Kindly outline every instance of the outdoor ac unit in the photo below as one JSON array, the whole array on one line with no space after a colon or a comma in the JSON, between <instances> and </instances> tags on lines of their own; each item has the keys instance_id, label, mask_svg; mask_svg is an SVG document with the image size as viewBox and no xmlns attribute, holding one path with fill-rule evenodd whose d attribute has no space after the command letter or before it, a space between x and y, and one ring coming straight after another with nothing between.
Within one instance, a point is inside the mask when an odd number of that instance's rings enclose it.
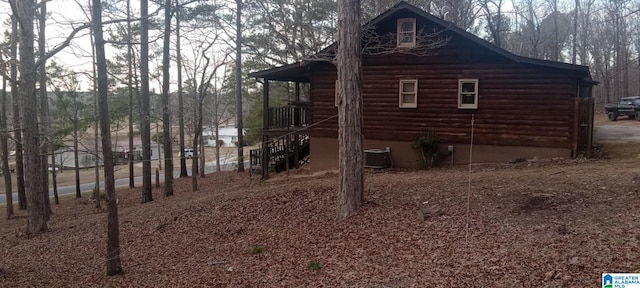
<instances>
[{"instance_id":1,"label":"outdoor ac unit","mask_svg":"<svg viewBox=\"0 0 640 288\"><path fill-rule=\"evenodd\" d=\"M384 150L380 149L371 149L365 150L365 168L374 168L378 169L389 168L391 167L391 160L390 149L388 148Z\"/></svg>"}]
</instances>

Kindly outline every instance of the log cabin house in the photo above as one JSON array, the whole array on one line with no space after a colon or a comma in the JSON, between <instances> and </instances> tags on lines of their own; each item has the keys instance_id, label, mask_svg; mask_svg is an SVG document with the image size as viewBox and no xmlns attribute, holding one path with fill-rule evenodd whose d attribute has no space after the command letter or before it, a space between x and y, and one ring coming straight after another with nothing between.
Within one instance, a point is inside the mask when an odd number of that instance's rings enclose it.
<instances>
[{"instance_id":1,"label":"log cabin house","mask_svg":"<svg viewBox=\"0 0 640 288\"><path fill-rule=\"evenodd\" d=\"M568 158L590 150L593 130L593 101L591 97L592 86L597 84L591 77L589 67L524 57L513 54L420 9L405 2L400 3L363 25L363 50L362 79L364 148L368 151L386 151L390 161L394 167L418 167L419 153L411 147L414 140L432 131L436 132L446 163L469 163L473 118L473 162L504 162L518 159L563 157ZM337 75L336 67L329 61L305 61L248 74L262 80L264 101L263 148L251 152L251 164L262 168L264 178L269 169L260 163L269 162L278 171L295 167L310 156L312 170L336 169L338 164ZM295 99L285 107L269 107L269 85L270 81L286 81L295 83ZM317 53L316 58L334 57L336 43ZM300 85L308 85L309 103L300 102Z\"/></svg>"}]
</instances>

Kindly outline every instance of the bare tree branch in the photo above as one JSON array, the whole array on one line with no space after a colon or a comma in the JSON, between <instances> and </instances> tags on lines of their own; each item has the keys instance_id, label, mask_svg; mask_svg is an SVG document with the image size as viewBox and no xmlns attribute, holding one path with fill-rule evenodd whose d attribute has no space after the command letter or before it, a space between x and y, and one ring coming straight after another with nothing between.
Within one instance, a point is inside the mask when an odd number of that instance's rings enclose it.
<instances>
[{"instance_id":1,"label":"bare tree branch","mask_svg":"<svg viewBox=\"0 0 640 288\"><path fill-rule=\"evenodd\" d=\"M450 36L446 35L447 28L438 30L426 31L428 29L424 27L416 32L416 44L412 47L403 47L397 45L397 33L378 34L375 26L363 27L362 34L361 51L363 55L377 55L400 54L418 56L432 56L437 55L437 49L446 45L450 39ZM309 57L304 57L302 61L309 61L313 62L320 61L326 61L336 65L335 57L338 45L335 42L334 46Z\"/></svg>"},{"instance_id":2,"label":"bare tree branch","mask_svg":"<svg viewBox=\"0 0 640 288\"><path fill-rule=\"evenodd\" d=\"M74 28L64 41L55 46L52 50L48 51L43 58L37 60L34 67L38 67L44 63L59 52L68 47L71 42L79 32L92 26L92 23L86 23L81 25ZM132 22L139 21L144 18L135 18L130 20L126 19L118 19L103 21L103 25L126 22ZM146 18L150 18L158 14L161 9L162 8L158 8L157 10L149 14Z\"/></svg>"}]
</instances>

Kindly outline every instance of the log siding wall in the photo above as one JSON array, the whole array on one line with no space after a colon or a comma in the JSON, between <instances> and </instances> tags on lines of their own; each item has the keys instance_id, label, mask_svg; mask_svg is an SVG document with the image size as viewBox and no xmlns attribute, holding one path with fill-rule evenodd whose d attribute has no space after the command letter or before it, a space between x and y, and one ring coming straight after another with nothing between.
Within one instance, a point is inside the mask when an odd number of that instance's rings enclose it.
<instances>
[{"instance_id":1,"label":"log siding wall","mask_svg":"<svg viewBox=\"0 0 640 288\"><path fill-rule=\"evenodd\" d=\"M381 35L395 30L398 18L416 18L419 32L428 33L440 31L436 36L447 38L446 44L431 50L428 55L417 56L402 54L367 56L363 57L363 104L364 138L374 140L411 141L429 131L437 132L443 143L460 144L470 143L472 113L475 117L474 143L484 145L543 147L575 150L576 137L575 104L579 80L589 75L583 71L567 70L532 64L517 63L506 56L490 50L448 29L408 11L401 11L378 23L376 30ZM336 70L334 66L327 63L316 66L312 71L310 87L312 104L311 113L312 123L317 123L338 113L334 105ZM458 109L458 79L478 79L478 109ZM417 108L399 108L399 80L418 80ZM337 118L318 124L311 128L311 136L337 138Z\"/></svg>"},{"instance_id":2,"label":"log siding wall","mask_svg":"<svg viewBox=\"0 0 640 288\"><path fill-rule=\"evenodd\" d=\"M475 115L474 144L496 145L571 148L574 139L574 99L577 93L578 76L564 71L521 64L515 64L498 60L493 63L451 64L437 63L443 59L411 65L377 65L383 60L379 58L363 65L364 138L368 139L410 141L430 131L436 131L444 143L470 143L471 114ZM316 70L311 80L312 124L337 114L337 109L334 104L335 67L326 66ZM478 79L478 109L458 109L458 79ZM418 99L417 108L398 108L399 82L403 79L418 79ZM315 125L311 130L311 136L324 137L337 137L337 118Z\"/></svg>"}]
</instances>

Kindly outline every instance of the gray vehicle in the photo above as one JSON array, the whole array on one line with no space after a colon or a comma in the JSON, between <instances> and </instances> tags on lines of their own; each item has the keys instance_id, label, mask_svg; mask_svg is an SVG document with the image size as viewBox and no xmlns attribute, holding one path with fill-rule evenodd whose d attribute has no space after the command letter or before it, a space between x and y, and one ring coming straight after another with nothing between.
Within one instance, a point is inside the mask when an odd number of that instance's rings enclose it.
<instances>
[{"instance_id":1,"label":"gray vehicle","mask_svg":"<svg viewBox=\"0 0 640 288\"><path fill-rule=\"evenodd\" d=\"M627 116L632 119L640 120L640 96L628 96L620 99L617 103L609 104L605 104L605 111L607 114L610 121L616 121L619 116Z\"/></svg>"}]
</instances>

